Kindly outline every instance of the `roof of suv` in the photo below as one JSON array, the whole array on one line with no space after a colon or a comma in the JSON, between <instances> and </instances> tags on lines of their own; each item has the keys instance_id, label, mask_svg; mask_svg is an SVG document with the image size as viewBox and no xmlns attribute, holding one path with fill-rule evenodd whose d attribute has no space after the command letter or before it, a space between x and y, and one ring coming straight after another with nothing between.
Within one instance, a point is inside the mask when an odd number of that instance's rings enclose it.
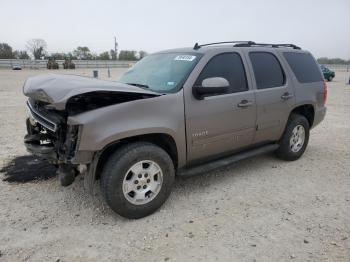
<instances>
[{"instance_id":1,"label":"roof of suv","mask_svg":"<svg viewBox=\"0 0 350 262\"><path fill-rule=\"evenodd\" d=\"M179 48L164 50L157 53L174 52L191 52L206 53L211 50L224 49L229 49L244 48L248 48L252 50L259 47L259 50L264 49L271 50L271 48L285 51L308 52L303 50L299 47L293 44L275 44L257 43L250 41L227 41L225 42L221 42L205 44L200 45L197 43L192 47Z\"/></svg>"}]
</instances>

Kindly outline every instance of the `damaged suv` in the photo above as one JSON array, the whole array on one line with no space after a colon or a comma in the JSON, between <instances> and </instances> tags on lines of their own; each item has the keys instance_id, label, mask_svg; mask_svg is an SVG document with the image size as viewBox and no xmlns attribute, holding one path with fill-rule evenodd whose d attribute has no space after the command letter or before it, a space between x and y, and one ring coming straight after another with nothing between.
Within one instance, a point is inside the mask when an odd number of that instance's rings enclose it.
<instances>
[{"instance_id":1,"label":"damaged suv","mask_svg":"<svg viewBox=\"0 0 350 262\"><path fill-rule=\"evenodd\" d=\"M318 66L310 53L290 44L263 44L242 42L222 42L160 52L145 57L122 76L119 82L106 81L70 75L46 75L29 78L22 89L28 98L27 105L29 116L27 120L27 134L24 139L27 150L48 160L58 167L58 173L62 186L70 185L79 173L84 175L84 185L91 190L96 179L100 179L102 191L108 205L117 213L127 218L141 218L152 213L162 205L170 194L175 175L191 175L205 172L257 154L275 151L277 156L286 160L296 160L304 153L309 139L309 130L324 120L326 109L327 87Z\"/></svg>"}]
</instances>

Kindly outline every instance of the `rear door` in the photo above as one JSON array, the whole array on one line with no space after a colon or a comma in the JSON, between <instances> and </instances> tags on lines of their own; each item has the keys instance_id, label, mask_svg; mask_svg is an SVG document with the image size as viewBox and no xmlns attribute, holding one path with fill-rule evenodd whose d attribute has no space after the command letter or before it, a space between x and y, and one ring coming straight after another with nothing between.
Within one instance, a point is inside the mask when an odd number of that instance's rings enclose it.
<instances>
[{"instance_id":1,"label":"rear door","mask_svg":"<svg viewBox=\"0 0 350 262\"><path fill-rule=\"evenodd\" d=\"M256 91L257 119L256 132L254 140L254 143L258 143L278 140L281 136L283 132L290 113L295 103L293 84L283 67L279 59L279 54L272 51L260 51L250 50L246 52L246 56L251 68L253 84Z\"/></svg>"},{"instance_id":2,"label":"rear door","mask_svg":"<svg viewBox=\"0 0 350 262\"><path fill-rule=\"evenodd\" d=\"M255 130L256 110L254 91L250 89L246 74L245 65L240 53L236 52L229 52L227 53L220 53L205 57L198 66L202 67L198 72L194 79L194 84L186 89L185 98L186 128L188 159L189 162L215 158L229 153L251 144L252 142ZM228 80L230 87L226 94L208 96L201 100L196 99L192 93L192 87L201 84L203 80L210 77L222 77Z\"/></svg>"}]
</instances>

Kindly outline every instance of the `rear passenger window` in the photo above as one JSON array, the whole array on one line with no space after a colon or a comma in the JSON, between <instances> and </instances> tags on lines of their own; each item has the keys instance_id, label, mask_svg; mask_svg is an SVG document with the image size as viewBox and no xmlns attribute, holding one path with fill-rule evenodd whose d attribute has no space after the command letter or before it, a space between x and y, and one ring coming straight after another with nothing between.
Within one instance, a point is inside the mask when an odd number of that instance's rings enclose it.
<instances>
[{"instance_id":1,"label":"rear passenger window","mask_svg":"<svg viewBox=\"0 0 350 262\"><path fill-rule=\"evenodd\" d=\"M200 74L195 84L196 86L200 86L203 80L207 78L214 77L222 77L229 81L230 86L227 93L231 93L240 92L248 90L248 88L244 66L241 59L240 55L236 53L224 53L215 56L209 61Z\"/></svg>"},{"instance_id":2,"label":"rear passenger window","mask_svg":"<svg viewBox=\"0 0 350 262\"><path fill-rule=\"evenodd\" d=\"M272 53L264 52L252 52L249 54L252 65L255 77L258 90L259 89L263 89L276 87L283 86L285 82L285 78L284 73L279 62L276 57Z\"/></svg>"},{"instance_id":3,"label":"rear passenger window","mask_svg":"<svg viewBox=\"0 0 350 262\"><path fill-rule=\"evenodd\" d=\"M283 54L297 79L300 83L307 83L323 81L323 78L317 65L311 54L305 53L285 52Z\"/></svg>"}]
</instances>

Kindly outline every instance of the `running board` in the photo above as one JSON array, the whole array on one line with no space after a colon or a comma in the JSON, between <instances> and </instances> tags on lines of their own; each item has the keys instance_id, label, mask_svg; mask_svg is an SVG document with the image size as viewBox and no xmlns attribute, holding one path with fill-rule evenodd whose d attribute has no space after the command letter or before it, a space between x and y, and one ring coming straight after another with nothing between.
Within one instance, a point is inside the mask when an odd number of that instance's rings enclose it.
<instances>
[{"instance_id":1,"label":"running board","mask_svg":"<svg viewBox=\"0 0 350 262\"><path fill-rule=\"evenodd\" d=\"M191 176L196 175L214 170L221 167L227 166L235 162L248 158L258 155L274 151L280 146L277 144L270 144L264 146L253 149L232 155L227 157L212 161L208 163L197 166L191 168L178 170L177 175L182 176Z\"/></svg>"}]
</instances>

